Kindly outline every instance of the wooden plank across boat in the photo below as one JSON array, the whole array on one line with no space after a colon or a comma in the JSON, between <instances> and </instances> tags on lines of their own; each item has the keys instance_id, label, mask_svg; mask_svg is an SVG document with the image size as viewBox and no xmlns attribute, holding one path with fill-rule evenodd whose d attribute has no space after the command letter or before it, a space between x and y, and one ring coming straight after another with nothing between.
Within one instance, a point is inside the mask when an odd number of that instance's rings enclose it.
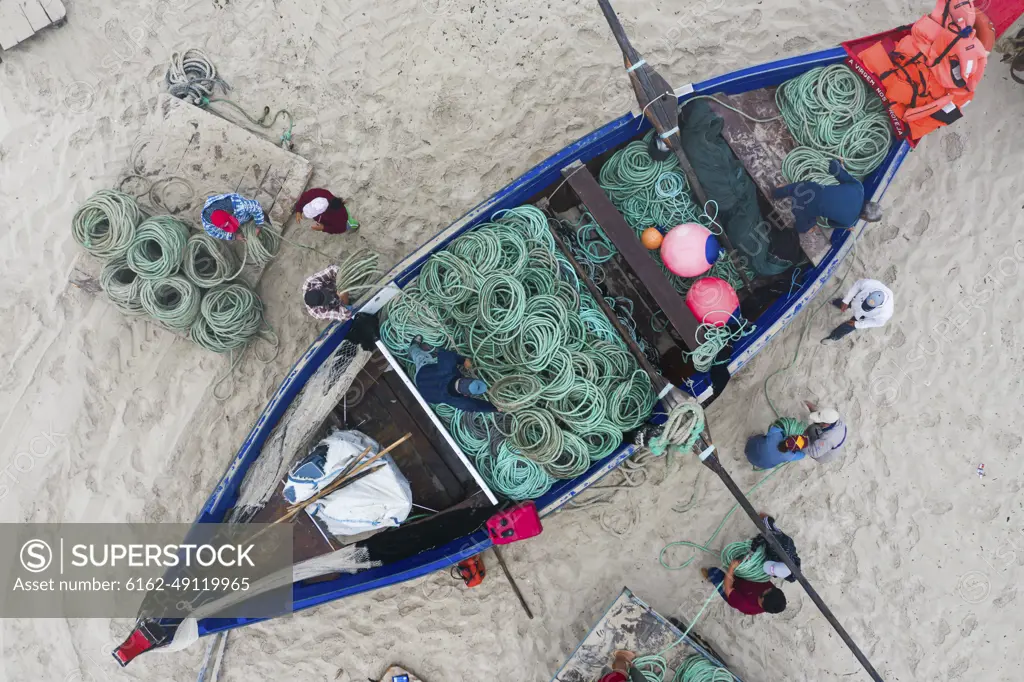
<instances>
[{"instance_id":1,"label":"wooden plank across boat","mask_svg":"<svg viewBox=\"0 0 1024 682\"><path fill-rule=\"evenodd\" d=\"M379 532L359 546L370 546L370 557L382 563L371 568L293 584L295 611L411 579L449 567L492 546L482 523L501 501L422 400L399 363L389 361L382 347L372 352L359 351L359 361L377 367L359 374L360 400L351 391L322 422L320 434L340 425L358 429L385 445L396 432L411 432L415 436L394 455L400 469L410 482L414 504L429 510L428 515ZM499 211L527 204L545 206L565 202L567 191L571 211L587 207L623 249L609 264L606 285L612 294L635 301L639 333L660 351L666 378L703 402L713 396L711 378L684 360L684 354L697 340L693 317L682 312L679 294L669 294L640 259L650 256L634 249L623 220L588 171L578 170L589 163L595 168L617 150L648 132L650 123L628 113L566 147L491 196L395 266L386 277L387 285L360 308L363 313L377 313L416 279L427 258ZM197 523L224 522L236 506L246 477L277 430L287 428L286 412L304 399L304 389L323 367L333 368L342 350L354 347L348 338L352 322L329 325L297 361L276 391L200 513ZM865 226L862 222L850 230L835 230L818 264L804 267L802 284L784 288L774 301L760 307L755 320L757 331L736 341L726 368L735 374L792 321L828 282ZM753 67L681 88L677 93L677 106L693 95L721 93L733 98L757 91L763 100L772 88L811 69L844 62L847 51L835 48ZM575 478L558 481L535 501L542 517L550 515L611 471L634 452L634 446L626 442ZM895 140L881 166L864 180L866 195L877 202L882 198L911 147ZM303 527L302 551L316 554L352 538L323 538L314 524ZM200 636L252 623L258 619L204 619L197 622ZM675 333L651 329L649 312L673 310ZM139 625L172 637L180 622L154 619ZM762 183L783 181L761 168ZM301 449L285 454L292 462L308 454Z\"/></svg>"}]
</instances>

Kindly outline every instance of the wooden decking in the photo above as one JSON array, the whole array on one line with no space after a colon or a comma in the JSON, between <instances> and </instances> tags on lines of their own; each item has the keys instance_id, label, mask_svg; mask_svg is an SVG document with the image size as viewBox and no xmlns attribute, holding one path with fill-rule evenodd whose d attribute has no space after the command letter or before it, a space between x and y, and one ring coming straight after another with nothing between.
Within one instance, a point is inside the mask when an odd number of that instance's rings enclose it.
<instances>
[{"instance_id":1,"label":"wooden decking","mask_svg":"<svg viewBox=\"0 0 1024 682\"><path fill-rule=\"evenodd\" d=\"M237 192L260 203L275 229L284 230L297 200L312 173L311 163L260 136L211 113L164 94L155 98L143 129L118 177L116 187L137 197L141 207L151 215L168 214L176 216L197 230L201 229L200 211L208 196L228 192ZM88 291L99 292L100 261L81 252L70 275L70 283ZM248 264L239 277L253 287L258 282L264 270ZM244 243L226 242L242 263Z\"/></svg>"},{"instance_id":2,"label":"wooden decking","mask_svg":"<svg viewBox=\"0 0 1024 682\"><path fill-rule=\"evenodd\" d=\"M722 135L741 162L761 192L775 208L768 220L779 227L793 229L793 222L791 209L787 200L773 200L772 195L774 188L785 183L782 174L782 162L786 155L798 145L780 118L766 123L756 123L709 99L710 108L724 120ZM764 120L779 116L779 111L775 103L775 88L771 87L731 96L717 94L716 97L756 118ZM821 228L816 227L800 236L800 244L805 254L812 263L819 264L831 247L830 239Z\"/></svg>"},{"instance_id":3,"label":"wooden decking","mask_svg":"<svg viewBox=\"0 0 1024 682\"><path fill-rule=\"evenodd\" d=\"M65 19L66 13L64 6L60 0L0 0L0 50L8 50L43 29Z\"/></svg>"}]
</instances>

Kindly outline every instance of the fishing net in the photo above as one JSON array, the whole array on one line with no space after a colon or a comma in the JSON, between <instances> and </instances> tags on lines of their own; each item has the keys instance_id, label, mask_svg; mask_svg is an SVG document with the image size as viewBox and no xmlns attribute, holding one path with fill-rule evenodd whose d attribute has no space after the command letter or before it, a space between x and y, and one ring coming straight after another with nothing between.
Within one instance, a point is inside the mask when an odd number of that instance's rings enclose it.
<instances>
[{"instance_id":1,"label":"fishing net","mask_svg":"<svg viewBox=\"0 0 1024 682\"><path fill-rule=\"evenodd\" d=\"M348 341L344 341L321 365L292 403L265 443L257 461L250 466L240 488L239 498L230 521L246 521L268 502L297 455L306 453L313 445L336 406L354 405L362 396L363 390L356 377L371 358L371 353Z\"/></svg>"}]
</instances>

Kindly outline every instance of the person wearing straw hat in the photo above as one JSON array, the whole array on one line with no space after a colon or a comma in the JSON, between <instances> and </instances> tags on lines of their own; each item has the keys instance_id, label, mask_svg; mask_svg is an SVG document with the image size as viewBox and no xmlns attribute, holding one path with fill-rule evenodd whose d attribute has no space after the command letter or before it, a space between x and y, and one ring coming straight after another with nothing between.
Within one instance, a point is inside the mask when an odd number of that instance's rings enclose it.
<instances>
[{"instance_id":1,"label":"person wearing straw hat","mask_svg":"<svg viewBox=\"0 0 1024 682\"><path fill-rule=\"evenodd\" d=\"M255 200L247 199L236 193L227 193L208 197L201 213L202 228L212 237L222 240L244 239L239 229L242 224L252 220L257 227L256 235L265 222L265 216L262 206Z\"/></svg>"},{"instance_id":2,"label":"person wearing straw hat","mask_svg":"<svg viewBox=\"0 0 1024 682\"><path fill-rule=\"evenodd\" d=\"M809 419L810 425L807 430L809 444L800 451L802 455L813 459L819 463L826 463L838 459L842 453L842 447L847 437L847 426L842 420L838 411L832 408L816 408L813 403L804 402L810 412Z\"/></svg>"},{"instance_id":3,"label":"person wearing straw hat","mask_svg":"<svg viewBox=\"0 0 1024 682\"><path fill-rule=\"evenodd\" d=\"M300 221L303 217L314 221L310 229L330 234L340 234L359 228L359 223L349 215L343 199L337 197L327 190L322 188L314 188L302 193L295 205L296 220Z\"/></svg>"}]
</instances>

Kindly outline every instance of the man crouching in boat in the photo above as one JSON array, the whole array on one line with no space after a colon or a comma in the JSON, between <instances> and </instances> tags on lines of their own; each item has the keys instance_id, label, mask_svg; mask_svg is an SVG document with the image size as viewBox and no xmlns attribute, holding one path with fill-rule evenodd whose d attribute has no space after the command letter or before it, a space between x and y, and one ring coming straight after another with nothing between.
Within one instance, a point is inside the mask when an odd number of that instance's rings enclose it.
<instances>
[{"instance_id":1,"label":"man crouching in boat","mask_svg":"<svg viewBox=\"0 0 1024 682\"><path fill-rule=\"evenodd\" d=\"M838 181L838 185L823 185L813 182L798 182L775 189L773 195L777 200L786 197L793 198L793 214L796 230L800 233L805 233L815 226L819 217L825 218L831 227L846 228L853 227L860 218L868 222L878 222L882 216L881 206L875 202L864 202L864 189L862 183L848 173L838 160L833 159L829 166L829 173Z\"/></svg>"},{"instance_id":2,"label":"man crouching in boat","mask_svg":"<svg viewBox=\"0 0 1024 682\"><path fill-rule=\"evenodd\" d=\"M310 315L317 319L344 322L352 317L352 309L349 303L349 292L337 292L337 276L339 268L336 264L325 269L316 273L307 279L303 287L304 302Z\"/></svg>"},{"instance_id":3,"label":"man crouching in boat","mask_svg":"<svg viewBox=\"0 0 1024 682\"><path fill-rule=\"evenodd\" d=\"M415 365L414 382L419 392L426 402L435 404L442 403L467 412L496 412L496 408L489 401L479 398L488 390L486 385L482 380L463 377L460 367L470 368L470 361L450 351L442 349L434 349L423 342L422 337L417 336L409 346L409 354Z\"/></svg>"}]
</instances>

